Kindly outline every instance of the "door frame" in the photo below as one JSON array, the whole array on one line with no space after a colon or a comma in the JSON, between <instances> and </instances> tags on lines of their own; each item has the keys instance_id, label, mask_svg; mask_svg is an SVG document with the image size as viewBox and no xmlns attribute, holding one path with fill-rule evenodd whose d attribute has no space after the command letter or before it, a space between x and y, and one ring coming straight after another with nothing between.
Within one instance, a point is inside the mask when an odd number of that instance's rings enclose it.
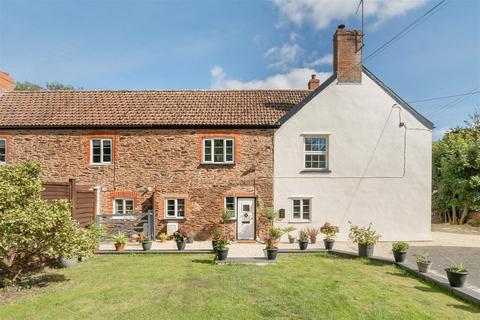
<instances>
[{"instance_id":1,"label":"door frame","mask_svg":"<svg viewBox=\"0 0 480 320\"><path fill-rule=\"evenodd\" d=\"M253 213L254 229L254 233L253 240L256 240L256 206L257 198L254 196L244 196L242 197L236 197L235 203L236 209L236 227L235 225L236 240L250 240L248 239L239 239L238 236L239 212L238 211L238 200L241 199L253 199Z\"/></svg>"}]
</instances>

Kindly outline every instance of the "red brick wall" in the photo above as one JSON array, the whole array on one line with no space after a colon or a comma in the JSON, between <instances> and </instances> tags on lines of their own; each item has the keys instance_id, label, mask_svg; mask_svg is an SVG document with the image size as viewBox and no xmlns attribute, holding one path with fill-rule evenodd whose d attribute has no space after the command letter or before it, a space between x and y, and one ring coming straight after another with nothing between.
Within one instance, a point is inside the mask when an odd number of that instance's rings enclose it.
<instances>
[{"instance_id":1,"label":"red brick wall","mask_svg":"<svg viewBox=\"0 0 480 320\"><path fill-rule=\"evenodd\" d=\"M349 29L337 29L333 40L334 44L333 53L334 56L333 67L339 82L360 82L362 74L362 50L363 36L361 31Z\"/></svg>"},{"instance_id":2,"label":"red brick wall","mask_svg":"<svg viewBox=\"0 0 480 320\"><path fill-rule=\"evenodd\" d=\"M262 198L267 206L272 204L273 196L273 183L271 178L256 178L273 176L273 129L198 130L180 129L124 129L101 132L93 132L89 130L19 130L11 131L13 148L10 148L13 162L28 159L32 159L42 164L42 176L45 181L66 181L70 178L75 178L78 184L101 186L101 213L109 213L113 212L112 201L115 197L135 198L135 210L146 210L152 207L152 197L155 193L155 208L158 219L158 226L160 230L166 227L164 204L165 197L181 196L186 199L186 219L182 223L194 232L199 239L207 238L221 219L225 195L256 195ZM222 136L235 138L235 164L219 165L201 164L201 150L202 138L207 136ZM90 144L89 140L94 137L108 137L113 138L114 163L110 165L90 165ZM261 237L271 223L257 214L257 232ZM155 192L148 192L149 187Z\"/></svg>"}]
</instances>

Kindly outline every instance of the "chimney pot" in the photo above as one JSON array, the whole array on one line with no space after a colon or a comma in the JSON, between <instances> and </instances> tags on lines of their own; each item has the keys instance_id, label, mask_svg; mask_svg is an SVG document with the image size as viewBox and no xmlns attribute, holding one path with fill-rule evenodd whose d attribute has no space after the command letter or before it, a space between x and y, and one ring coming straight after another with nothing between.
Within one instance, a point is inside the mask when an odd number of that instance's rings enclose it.
<instances>
[{"instance_id":1,"label":"chimney pot","mask_svg":"<svg viewBox=\"0 0 480 320\"><path fill-rule=\"evenodd\" d=\"M311 78L308 82L308 90L314 90L319 87L320 83L320 80L318 79L316 79L316 74L312 74L311 77Z\"/></svg>"},{"instance_id":2,"label":"chimney pot","mask_svg":"<svg viewBox=\"0 0 480 320\"><path fill-rule=\"evenodd\" d=\"M338 29L344 29L345 27L345 25L344 24L340 24L339 26L338 24Z\"/></svg>"}]
</instances>

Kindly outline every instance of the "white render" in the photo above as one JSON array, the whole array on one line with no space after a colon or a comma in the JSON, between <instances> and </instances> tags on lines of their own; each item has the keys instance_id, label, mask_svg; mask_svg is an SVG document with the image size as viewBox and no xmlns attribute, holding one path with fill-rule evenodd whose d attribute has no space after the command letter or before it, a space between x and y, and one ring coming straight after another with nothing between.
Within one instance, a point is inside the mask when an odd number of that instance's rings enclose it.
<instances>
[{"instance_id":1,"label":"white render","mask_svg":"<svg viewBox=\"0 0 480 320\"><path fill-rule=\"evenodd\" d=\"M364 72L361 84L337 84L336 80L321 91L290 118L276 131L274 139L274 209L285 209L285 219L274 222L277 227L292 226L300 230L310 227L318 228L326 222L340 226L339 241L348 239L349 222L362 226L373 223L373 228L381 234L383 241L404 240L408 241L431 240L431 154L432 132L391 96ZM303 137L307 134L329 135L328 159L330 172L303 172ZM311 220L306 222L292 222L292 197L311 198ZM406 137L405 162L404 161L404 141ZM400 122L407 126L400 126Z\"/></svg>"}]
</instances>

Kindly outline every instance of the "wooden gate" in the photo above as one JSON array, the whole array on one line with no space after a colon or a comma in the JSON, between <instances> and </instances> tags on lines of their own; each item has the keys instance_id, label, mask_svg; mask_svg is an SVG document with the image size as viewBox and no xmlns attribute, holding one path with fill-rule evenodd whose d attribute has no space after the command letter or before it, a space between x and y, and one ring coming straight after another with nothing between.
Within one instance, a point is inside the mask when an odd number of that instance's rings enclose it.
<instances>
[{"instance_id":1,"label":"wooden gate","mask_svg":"<svg viewBox=\"0 0 480 320\"><path fill-rule=\"evenodd\" d=\"M41 194L41 198L50 202L62 199L68 200L72 205L72 217L77 220L80 225L87 226L95 222L96 195L94 191L87 187L81 186L77 186L74 179L71 179L67 182L46 182L42 184L44 189Z\"/></svg>"}]
</instances>

